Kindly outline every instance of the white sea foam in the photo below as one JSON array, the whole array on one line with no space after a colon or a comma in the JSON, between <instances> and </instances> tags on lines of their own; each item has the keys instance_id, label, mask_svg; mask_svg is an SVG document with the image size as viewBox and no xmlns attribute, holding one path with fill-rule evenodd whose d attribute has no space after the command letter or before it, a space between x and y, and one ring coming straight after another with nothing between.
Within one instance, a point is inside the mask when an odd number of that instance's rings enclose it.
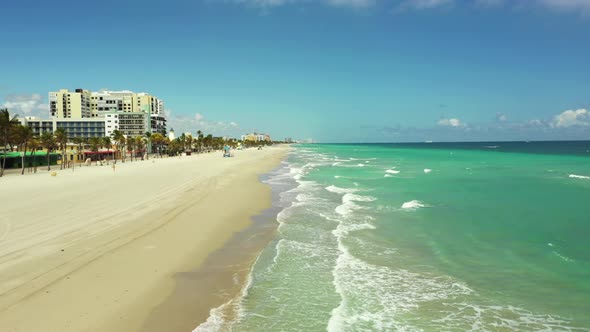
<instances>
[{"instance_id":1,"label":"white sea foam","mask_svg":"<svg viewBox=\"0 0 590 332\"><path fill-rule=\"evenodd\" d=\"M342 204L336 207L335 212L343 216L350 215L353 211L363 208L353 202L368 202L376 200L376 198L369 196L356 195L351 193L346 193L342 198Z\"/></svg>"},{"instance_id":2,"label":"white sea foam","mask_svg":"<svg viewBox=\"0 0 590 332\"><path fill-rule=\"evenodd\" d=\"M385 174L384 177L389 178L389 177L393 177L393 175L389 174Z\"/></svg>"},{"instance_id":3,"label":"white sea foam","mask_svg":"<svg viewBox=\"0 0 590 332\"><path fill-rule=\"evenodd\" d=\"M570 322L565 319L555 316L539 314L517 307L509 305L493 305L459 302L449 302L444 304L444 308L437 313L443 317L432 320L433 330L465 330L476 331L489 330L493 326L493 330L510 331L586 331L586 329L573 327Z\"/></svg>"},{"instance_id":4,"label":"white sea foam","mask_svg":"<svg viewBox=\"0 0 590 332\"><path fill-rule=\"evenodd\" d=\"M333 282L336 292L340 295L341 301L339 305L332 310L327 329L331 332L339 331L372 330L381 331L404 330L418 330L397 320L397 316L410 311L418 307L420 303L453 298L473 292L465 285L446 277L430 277L417 274L404 270L396 270L390 267L374 265L353 256L343 243L342 239L346 234L343 230L343 223L332 233L337 237L339 253L333 272Z\"/></svg>"},{"instance_id":5,"label":"white sea foam","mask_svg":"<svg viewBox=\"0 0 590 332\"><path fill-rule=\"evenodd\" d=\"M340 178L342 177L338 175L334 175L334 178Z\"/></svg>"},{"instance_id":6,"label":"white sea foam","mask_svg":"<svg viewBox=\"0 0 590 332\"><path fill-rule=\"evenodd\" d=\"M256 258L246 278L246 282L242 287L240 293L234 298L233 298L219 306L210 310L210 314L206 321L195 328L192 332L206 332L226 330L231 330L232 325L245 316L245 310L242 304L243 300L247 295L253 281L252 275L254 268L257 264L262 254L261 252ZM238 316L232 321L228 321L226 314L229 310L233 312Z\"/></svg>"},{"instance_id":7,"label":"white sea foam","mask_svg":"<svg viewBox=\"0 0 590 332\"><path fill-rule=\"evenodd\" d=\"M416 200L411 200L413 201L404 202L401 207L402 209L409 210L414 210L420 208L426 207L426 206L423 202Z\"/></svg>"},{"instance_id":8,"label":"white sea foam","mask_svg":"<svg viewBox=\"0 0 590 332\"><path fill-rule=\"evenodd\" d=\"M325 188L326 190L334 193L343 194L352 193L357 191L357 189L347 188L342 188L332 185L329 186Z\"/></svg>"},{"instance_id":9,"label":"white sea foam","mask_svg":"<svg viewBox=\"0 0 590 332\"><path fill-rule=\"evenodd\" d=\"M569 263L570 262L574 262L575 260L559 253L559 252L554 250L553 253L558 257L564 261Z\"/></svg>"},{"instance_id":10,"label":"white sea foam","mask_svg":"<svg viewBox=\"0 0 590 332\"><path fill-rule=\"evenodd\" d=\"M365 164L357 164L358 167L365 167Z\"/></svg>"},{"instance_id":11,"label":"white sea foam","mask_svg":"<svg viewBox=\"0 0 590 332\"><path fill-rule=\"evenodd\" d=\"M374 201L377 199L375 197L364 195L357 195L350 193L348 193L343 196L343 202L355 201L362 202L369 202Z\"/></svg>"},{"instance_id":12,"label":"white sea foam","mask_svg":"<svg viewBox=\"0 0 590 332\"><path fill-rule=\"evenodd\" d=\"M398 174L401 172L393 169L389 169L385 171L386 173L391 174Z\"/></svg>"},{"instance_id":13,"label":"white sea foam","mask_svg":"<svg viewBox=\"0 0 590 332\"><path fill-rule=\"evenodd\" d=\"M433 171L430 169L424 169L424 173L428 174L429 173Z\"/></svg>"},{"instance_id":14,"label":"white sea foam","mask_svg":"<svg viewBox=\"0 0 590 332\"><path fill-rule=\"evenodd\" d=\"M585 176L573 174L570 174L569 176L570 178L585 179L590 179L590 176Z\"/></svg>"}]
</instances>

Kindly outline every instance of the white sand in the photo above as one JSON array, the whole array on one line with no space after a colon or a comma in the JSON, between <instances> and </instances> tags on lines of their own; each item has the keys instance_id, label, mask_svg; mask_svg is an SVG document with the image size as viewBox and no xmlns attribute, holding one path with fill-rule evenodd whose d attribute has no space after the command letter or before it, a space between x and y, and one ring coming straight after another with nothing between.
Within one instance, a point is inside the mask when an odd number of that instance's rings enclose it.
<instances>
[{"instance_id":1,"label":"white sand","mask_svg":"<svg viewBox=\"0 0 590 332\"><path fill-rule=\"evenodd\" d=\"M247 226L251 217L270 205L269 189L257 181L257 175L275 168L286 152L285 146L260 150L237 151L235 158L222 158L221 153L130 162L118 163L115 171L109 166L84 166L61 171L54 177L45 171L32 175L10 175L0 179L0 331L133 331L138 329L149 313L174 287L172 277L176 272L189 270L197 266L213 251L220 247L235 232Z\"/></svg>"}]
</instances>

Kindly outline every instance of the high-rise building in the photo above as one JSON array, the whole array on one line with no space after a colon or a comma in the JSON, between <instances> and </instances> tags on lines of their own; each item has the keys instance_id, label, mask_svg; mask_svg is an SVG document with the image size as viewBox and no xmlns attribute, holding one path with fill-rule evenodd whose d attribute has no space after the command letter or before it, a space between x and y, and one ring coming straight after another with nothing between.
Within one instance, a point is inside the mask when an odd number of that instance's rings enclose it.
<instances>
[{"instance_id":1,"label":"high-rise building","mask_svg":"<svg viewBox=\"0 0 590 332\"><path fill-rule=\"evenodd\" d=\"M50 117L59 119L104 118L110 114L110 121L115 121L113 113L128 113L134 115L124 116L116 121L123 120L124 124L119 130L130 133L134 136L138 135L140 126L137 122L141 120L143 129L142 136L146 131L157 132L166 135L166 119L164 109L164 102L156 97L147 93L137 93L128 90L116 91L105 91L91 92L87 90L77 89L73 92L63 89L56 92L49 92L50 110ZM106 129L108 136L115 128L114 122L108 123Z\"/></svg>"},{"instance_id":2,"label":"high-rise building","mask_svg":"<svg viewBox=\"0 0 590 332\"><path fill-rule=\"evenodd\" d=\"M89 90L77 89L73 92L66 90L68 89L63 89L56 92L50 92L49 95L50 117L61 119L66 118L86 118L91 117L91 96Z\"/></svg>"}]
</instances>

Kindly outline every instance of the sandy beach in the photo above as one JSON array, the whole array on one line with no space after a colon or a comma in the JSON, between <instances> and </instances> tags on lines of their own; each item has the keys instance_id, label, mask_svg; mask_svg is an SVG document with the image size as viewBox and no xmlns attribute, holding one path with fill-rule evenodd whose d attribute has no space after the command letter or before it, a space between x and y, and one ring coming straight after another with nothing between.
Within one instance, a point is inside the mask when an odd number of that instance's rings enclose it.
<instances>
[{"instance_id":1,"label":"sandy beach","mask_svg":"<svg viewBox=\"0 0 590 332\"><path fill-rule=\"evenodd\" d=\"M173 315L174 322L166 331L189 331L207 318L209 309L220 305L217 286L197 288L192 301L169 301L175 291L180 273L194 271L213 253L219 250L235 234L251 225L251 218L270 206L270 188L259 182L258 176L277 167L287 152L287 147L275 147L262 150L237 151L234 158L222 158L220 153L119 163L114 171L111 166L92 166L58 171L54 178L44 170L34 175L10 175L0 179L0 203L2 207L0 218L0 331L138 331L161 330L168 313L181 311L194 315ZM157 328L149 322L159 322Z\"/></svg>"}]
</instances>

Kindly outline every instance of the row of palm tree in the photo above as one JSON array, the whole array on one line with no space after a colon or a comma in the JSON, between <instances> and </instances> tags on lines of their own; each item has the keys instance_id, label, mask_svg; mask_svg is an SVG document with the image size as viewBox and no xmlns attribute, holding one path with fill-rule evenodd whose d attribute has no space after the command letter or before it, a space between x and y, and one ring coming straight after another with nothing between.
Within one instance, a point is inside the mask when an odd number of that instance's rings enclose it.
<instances>
[{"instance_id":1,"label":"row of palm tree","mask_svg":"<svg viewBox=\"0 0 590 332\"><path fill-rule=\"evenodd\" d=\"M33 165L36 173L36 161L35 154L41 146L47 149L47 158L48 170L50 170L50 161L51 153L60 143L64 150L67 139L63 137L63 131L56 131L56 135L49 133L45 133L37 138L30 127L21 125L16 115L12 116L6 108L0 109L0 146L3 150L0 171L0 177L3 176L6 165L7 153L15 147L22 152L22 164L21 174L24 174L26 162L25 162L27 152L30 148Z\"/></svg>"},{"instance_id":2,"label":"row of palm tree","mask_svg":"<svg viewBox=\"0 0 590 332\"><path fill-rule=\"evenodd\" d=\"M50 156L52 152L59 151L61 155L61 169L71 167L66 154L68 144L74 143L79 151L83 151L86 146L92 153L93 159L98 162L100 149L106 148L109 159L115 160L117 154L121 156L121 160L124 164L129 154L130 161L135 161L138 157L143 159L144 153L148 160L150 155L146 151L146 147L150 145L157 156L161 157L165 154L172 156L188 152L202 153L221 149L226 143L235 148L238 142L234 140L227 141L220 137L214 137L210 134L206 135L199 129L196 136L182 134L179 138L171 140L160 133L152 133L146 132L143 136L128 137L118 130L113 131L112 137L93 137L86 139L77 137L69 139L67 131L63 128L59 128L53 133L46 132L36 138L31 128L20 124L16 116L11 116L7 109L0 109L0 148L4 148L4 151L12 151L15 146L22 152L22 170L20 174L24 174L26 152L30 150L35 164L34 154L41 146L47 150L47 166L50 171ZM0 177L4 174L6 160L6 154L2 153Z\"/></svg>"}]
</instances>

